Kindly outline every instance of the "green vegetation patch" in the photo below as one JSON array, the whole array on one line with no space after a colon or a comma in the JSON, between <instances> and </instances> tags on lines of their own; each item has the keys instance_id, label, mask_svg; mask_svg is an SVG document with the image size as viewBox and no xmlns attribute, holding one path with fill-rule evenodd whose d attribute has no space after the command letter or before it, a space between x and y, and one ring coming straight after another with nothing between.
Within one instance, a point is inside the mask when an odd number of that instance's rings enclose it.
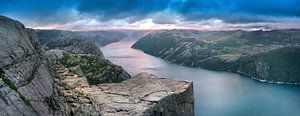
<instances>
[{"instance_id":1,"label":"green vegetation patch","mask_svg":"<svg viewBox=\"0 0 300 116\"><path fill-rule=\"evenodd\" d=\"M103 83L105 80L105 78L109 78L116 77L122 73L122 71L119 66L113 64L107 60L103 59L101 59L97 56L93 55L71 54L73 55L65 55L63 59L62 58L62 62L67 68L72 67L80 65L81 68L83 72L86 76L88 80L89 84L96 84Z\"/></svg>"},{"instance_id":2,"label":"green vegetation patch","mask_svg":"<svg viewBox=\"0 0 300 116\"><path fill-rule=\"evenodd\" d=\"M277 49L274 50L263 54L259 54L258 58L259 58L264 62L268 64L270 68L269 70L270 72L269 76L270 80L274 80L279 79L279 81L284 81L299 82L300 80L300 59L299 61L300 55L300 47L286 47Z\"/></svg>"},{"instance_id":3,"label":"green vegetation patch","mask_svg":"<svg viewBox=\"0 0 300 116\"><path fill-rule=\"evenodd\" d=\"M223 47L222 52L224 54L231 54L231 51L229 47Z\"/></svg>"},{"instance_id":4,"label":"green vegetation patch","mask_svg":"<svg viewBox=\"0 0 300 116\"><path fill-rule=\"evenodd\" d=\"M20 94L19 95L22 100L27 106L31 106L31 105L30 101Z\"/></svg>"},{"instance_id":5,"label":"green vegetation patch","mask_svg":"<svg viewBox=\"0 0 300 116\"><path fill-rule=\"evenodd\" d=\"M0 70L0 76L4 83L6 85L10 88L14 90L15 91L17 91L17 88L15 84L10 80L4 76L5 72L1 69Z\"/></svg>"},{"instance_id":6,"label":"green vegetation patch","mask_svg":"<svg viewBox=\"0 0 300 116\"><path fill-rule=\"evenodd\" d=\"M3 81L5 85L6 85L11 89L18 93L20 98L21 98L21 99L26 105L31 106L31 104L29 100L27 99L22 95L18 92L18 88L17 87L12 81L5 77L4 73L5 75L5 73L1 68L0 71L0 77Z\"/></svg>"}]
</instances>

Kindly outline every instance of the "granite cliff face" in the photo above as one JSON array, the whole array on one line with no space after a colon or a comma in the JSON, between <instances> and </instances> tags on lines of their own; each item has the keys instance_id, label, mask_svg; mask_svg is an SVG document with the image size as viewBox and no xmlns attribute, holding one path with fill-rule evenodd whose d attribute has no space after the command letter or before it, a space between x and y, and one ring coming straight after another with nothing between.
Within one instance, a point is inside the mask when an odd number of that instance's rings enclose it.
<instances>
[{"instance_id":1,"label":"granite cliff face","mask_svg":"<svg viewBox=\"0 0 300 116\"><path fill-rule=\"evenodd\" d=\"M0 81L0 103L0 116L11 115L23 115L30 116L41 115L45 116L50 115L64 115L64 104L63 100L59 97L57 91L53 85L53 80L51 72L47 61L45 58L38 40L36 35L34 31L30 29L26 29L21 23L13 20L6 17L0 16L0 73L1 78Z\"/></svg>"},{"instance_id":2,"label":"granite cliff face","mask_svg":"<svg viewBox=\"0 0 300 116\"><path fill-rule=\"evenodd\" d=\"M234 72L249 76L255 79L266 82L277 83L300 83L300 75L299 71L300 67L300 63L298 59L300 58L299 48L300 42L300 30L285 30L263 31L249 31L251 32L236 30L238 31L208 31L210 32L187 30L164 30L151 33L147 35L135 43L132 47L143 51L149 54L160 57L170 62L193 67L200 67L212 70L227 71Z\"/></svg>"},{"instance_id":3,"label":"granite cliff face","mask_svg":"<svg viewBox=\"0 0 300 116\"><path fill-rule=\"evenodd\" d=\"M109 61L105 59L103 55L98 52L93 52L95 47L90 48L80 42L89 42L80 40L76 45L77 39L62 40L60 45L58 43L47 45L48 48L56 48L45 52L38 41L38 37L34 31L26 28L19 22L0 15L0 99L0 115L7 116L23 115L26 116L45 116L84 115L97 116L101 115L120 116L126 115L151 116L163 115L170 116L177 115L194 116L194 103L192 82L184 81L178 81L164 78L160 78L149 74L143 73L131 78L131 76L119 66L115 65ZM83 47L77 45L84 45Z\"/></svg>"}]
</instances>

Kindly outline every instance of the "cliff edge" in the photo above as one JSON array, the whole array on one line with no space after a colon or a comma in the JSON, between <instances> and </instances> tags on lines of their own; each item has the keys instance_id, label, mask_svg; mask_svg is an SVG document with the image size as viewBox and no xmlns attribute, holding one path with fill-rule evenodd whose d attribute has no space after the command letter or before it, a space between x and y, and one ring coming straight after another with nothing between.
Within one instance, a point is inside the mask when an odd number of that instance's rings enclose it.
<instances>
[{"instance_id":1,"label":"cliff edge","mask_svg":"<svg viewBox=\"0 0 300 116\"><path fill-rule=\"evenodd\" d=\"M131 78L131 76L119 66L115 65L109 61L105 60L100 50L97 49L98 52L91 52L95 46L90 48L84 47L79 47L71 41L73 40L68 41L73 47L63 45L55 48L60 48L64 50L50 50L45 53L34 30L25 28L21 23L0 15L0 115L3 116L49 116L84 115L97 116L101 115L120 116L126 115L149 116L155 116L159 115L170 116L177 115L194 116L194 102L192 82L180 81L158 77L149 74L143 73ZM83 45L95 45L93 43Z\"/></svg>"}]
</instances>

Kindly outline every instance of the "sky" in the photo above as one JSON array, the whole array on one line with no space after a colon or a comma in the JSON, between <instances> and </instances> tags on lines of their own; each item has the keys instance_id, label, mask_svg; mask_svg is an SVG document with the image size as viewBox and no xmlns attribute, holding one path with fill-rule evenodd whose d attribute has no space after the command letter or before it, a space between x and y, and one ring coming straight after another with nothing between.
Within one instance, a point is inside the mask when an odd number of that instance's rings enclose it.
<instances>
[{"instance_id":1,"label":"sky","mask_svg":"<svg viewBox=\"0 0 300 116\"><path fill-rule=\"evenodd\" d=\"M233 30L237 29L250 30L262 30L283 29L300 28L300 0L0 0L0 14L20 21L26 26L30 28L41 29L55 29L81 31L116 29L187 29L210 30Z\"/></svg>"}]
</instances>

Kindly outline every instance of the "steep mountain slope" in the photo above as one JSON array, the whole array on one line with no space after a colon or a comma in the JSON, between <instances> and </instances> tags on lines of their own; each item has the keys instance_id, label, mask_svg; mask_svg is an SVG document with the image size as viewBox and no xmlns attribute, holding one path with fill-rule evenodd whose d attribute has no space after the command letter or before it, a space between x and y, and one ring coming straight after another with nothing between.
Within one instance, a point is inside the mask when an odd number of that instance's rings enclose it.
<instances>
[{"instance_id":1,"label":"steep mountain slope","mask_svg":"<svg viewBox=\"0 0 300 116\"><path fill-rule=\"evenodd\" d=\"M45 115L64 115L65 113L64 101L59 97L56 89L54 88L53 83L52 74L47 61L44 56L43 52L38 41L37 36L34 31L30 29L26 29L21 23L13 20L6 17L0 16L0 74L1 77L0 82L0 116L11 115L24 115L28 116Z\"/></svg>"},{"instance_id":2,"label":"steep mountain slope","mask_svg":"<svg viewBox=\"0 0 300 116\"><path fill-rule=\"evenodd\" d=\"M198 67L202 67L207 69L225 71L237 72L254 78L262 81L292 83L300 83L299 66L300 64L297 59L299 59L300 30L294 30L289 30L259 31L252 31L248 32L239 30L235 31L210 31L206 32L204 31L182 30L166 30L154 32L147 35L135 43L132 47L138 49L140 49L146 53L163 58L167 61L187 66Z\"/></svg>"},{"instance_id":3,"label":"steep mountain slope","mask_svg":"<svg viewBox=\"0 0 300 116\"><path fill-rule=\"evenodd\" d=\"M98 49L99 45L98 47L93 41L90 41L74 36L74 32L69 31L51 30L37 30L37 33L42 44L45 50L56 49L61 49L71 53L80 54L94 54L102 57L103 56L102 52Z\"/></svg>"}]
</instances>

